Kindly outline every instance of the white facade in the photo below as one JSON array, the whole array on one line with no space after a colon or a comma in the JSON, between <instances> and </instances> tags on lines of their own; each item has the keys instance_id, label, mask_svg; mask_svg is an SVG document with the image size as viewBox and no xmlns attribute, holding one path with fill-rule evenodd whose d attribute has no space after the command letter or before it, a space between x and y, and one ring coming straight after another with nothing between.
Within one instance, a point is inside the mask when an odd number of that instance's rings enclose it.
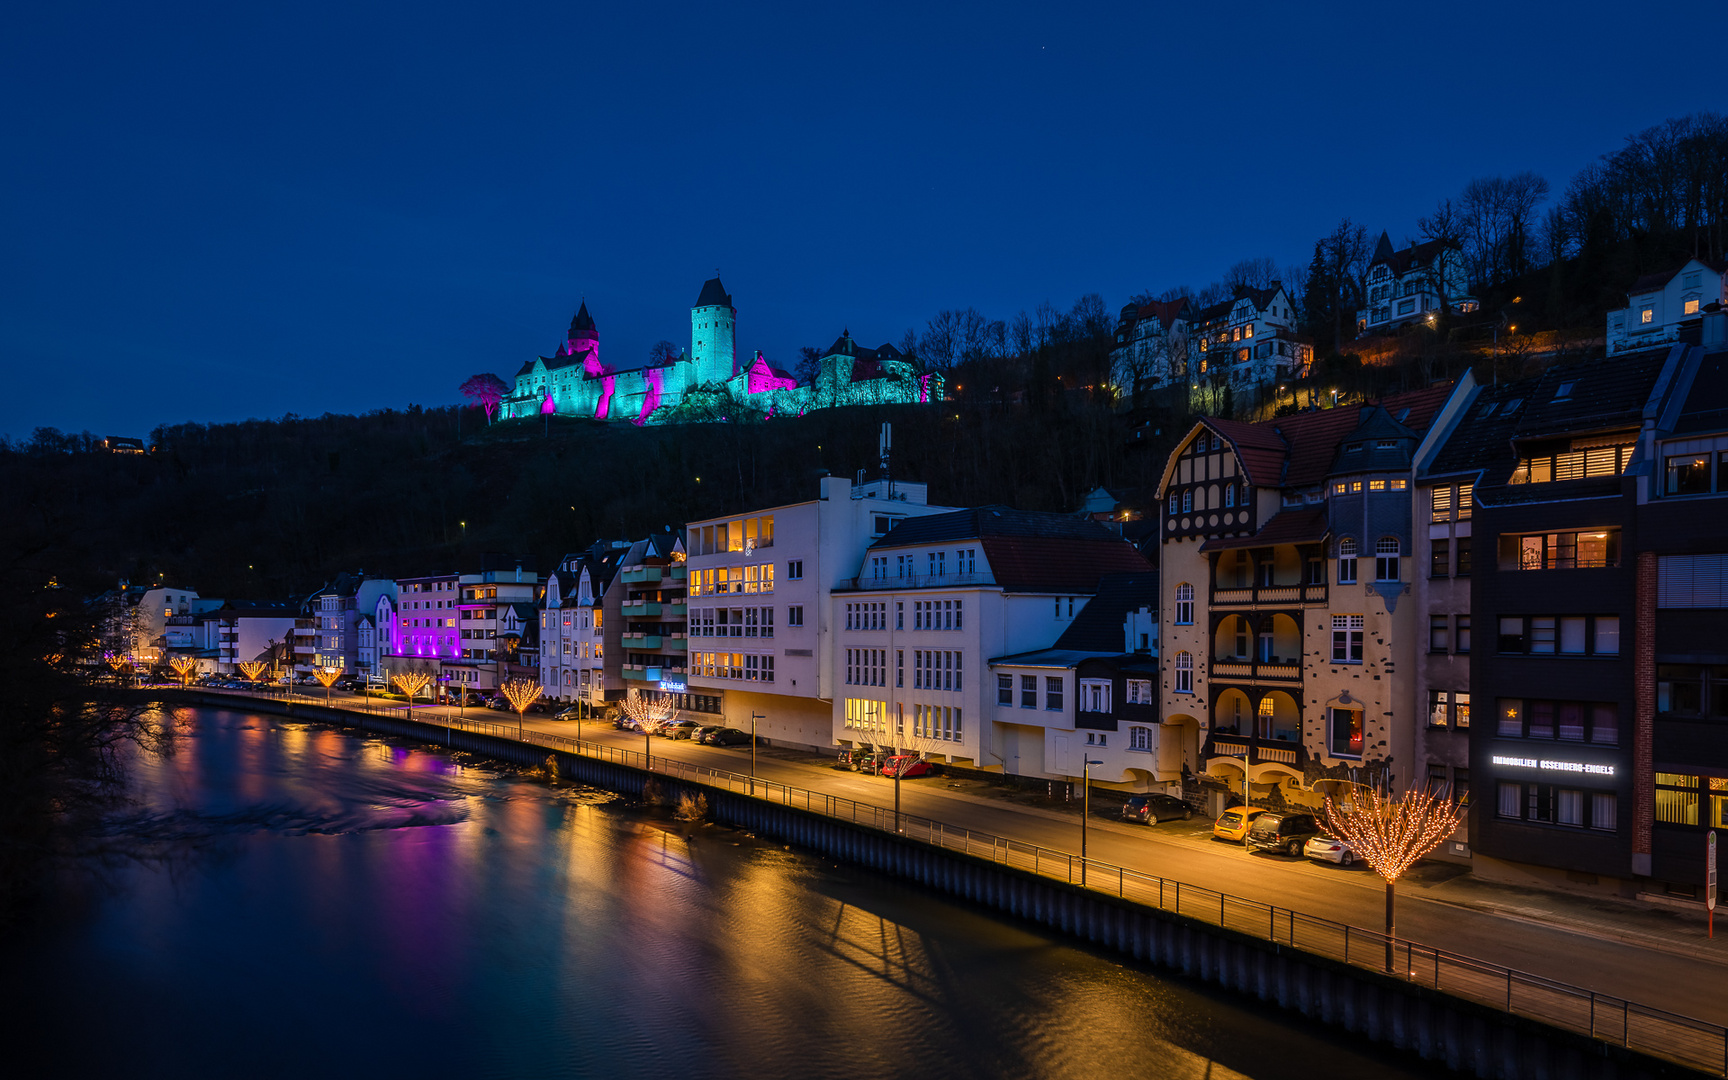
<instances>
[{"instance_id":1,"label":"white facade","mask_svg":"<svg viewBox=\"0 0 1728 1080\"><path fill-rule=\"evenodd\" d=\"M220 608L224 601L213 598L200 598L196 590L159 586L123 591L115 622L109 629L110 651L130 655L142 661L153 662L162 659L169 644L166 639L170 619L179 616L194 616Z\"/></svg>"},{"instance_id":2,"label":"white facade","mask_svg":"<svg viewBox=\"0 0 1728 1080\"><path fill-rule=\"evenodd\" d=\"M1267 386L1304 374L1312 361L1312 345L1297 338L1297 316L1291 298L1279 282L1266 289L1239 288L1233 300L1202 310L1189 330L1188 376L1197 386L1226 384L1238 390Z\"/></svg>"},{"instance_id":3,"label":"white facade","mask_svg":"<svg viewBox=\"0 0 1728 1080\"><path fill-rule=\"evenodd\" d=\"M1455 249L1447 251L1440 241L1430 241L1394 251L1384 232L1365 276L1367 307L1357 311L1357 331L1385 330L1424 319L1445 307L1462 313L1475 310L1476 300L1468 295L1468 285L1462 254Z\"/></svg>"},{"instance_id":4,"label":"white facade","mask_svg":"<svg viewBox=\"0 0 1728 1080\"><path fill-rule=\"evenodd\" d=\"M925 484L873 482L855 486L840 477L824 477L815 501L694 522L687 527L689 692L715 698L720 722L748 731L755 715L757 734L774 742L825 750L835 744L834 710L841 699L836 674L836 622L831 600L836 589L851 588L870 544L906 517L946 512L952 508L928 505Z\"/></svg>"},{"instance_id":5,"label":"white facade","mask_svg":"<svg viewBox=\"0 0 1728 1080\"><path fill-rule=\"evenodd\" d=\"M1647 348L1676 341L1681 322L1700 318L1713 305L1728 303L1728 264L1692 259L1677 270L1643 277L1627 293L1628 307L1608 312L1606 319L1606 351L1609 356L1628 351Z\"/></svg>"}]
</instances>

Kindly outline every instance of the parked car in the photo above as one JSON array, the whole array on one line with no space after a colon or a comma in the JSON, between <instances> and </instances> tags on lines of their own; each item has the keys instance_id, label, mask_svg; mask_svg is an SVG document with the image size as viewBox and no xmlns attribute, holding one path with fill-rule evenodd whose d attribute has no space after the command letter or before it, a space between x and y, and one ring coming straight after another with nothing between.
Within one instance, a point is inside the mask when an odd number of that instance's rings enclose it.
<instances>
[{"instance_id":1,"label":"parked car","mask_svg":"<svg viewBox=\"0 0 1728 1080\"><path fill-rule=\"evenodd\" d=\"M881 775L887 777L905 779L934 775L934 768L929 762L914 755L897 755L888 757L881 767Z\"/></svg>"},{"instance_id":2,"label":"parked car","mask_svg":"<svg viewBox=\"0 0 1728 1080\"><path fill-rule=\"evenodd\" d=\"M1191 819L1194 813L1193 806L1178 798L1164 793L1131 794L1121 812L1122 819L1126 821L1154 825L1162 821Z\"/></svg>"},{"instance_id":3,"label":"parked car","mask_svg":"<svg viewBox=\"0 0 1728 1080\"><path fill-rule=\"evenodd\" d=\"M690 739L697 726L694 721L684 720L678 720L664 725L658 733L665 738L677 740L684 739Z\"/></svg>"},{"instance_id":4,"label":"parked car","mask_svg":"<svg viewBox=\"0 0 1728 1080\"><path fill-rule=\"evenodd\" d=\"M1304 846L1303 854L1310 859L1332 862L1345 867L1353 865L1358 859L1354 852L1342 841L1322 833L1311 837Z\"/></svg>"},{"instance_id":5,"label":"parked car","mask_svg":"<svg viewBox=\"0 0 1728 1080\"><path fill-rule=\"evenodd\" d=\"M753 738L748 732L733 728L722 728L721 730L712 734L709 739L709 744L723 747L742 746L748 746L752 744Z\"/></svg>"},{"instance_id":6,"label":"parked car","mask_svg":"<svg viewBox=\"0 0 1728 1080\"><path fill-rule=\"evenodd\" d=\"M1235 842L1243 841L1252 822L1267 811L1263 808L1245 807L1239 806L1228 809L1214 822L1213 837Z\"/></svg>"},{"instance_id":7,"label":"parked car","mask_svg":"<svg viewBox=\"0 0 1728 1080\"><path fill-rule=\"evenodd\" d=\"M513 711L512 707L507 699L500 695L496 695L486 700L486 706L494 710L505 711Z\"/></svg>"},{"instance_id":8,"label":"parked car","mask_svg":"<svg viewBox=\"0 0 1728 1080\"><path fill-rule=\"evenodd\" d=\"M709 725L700 725L693 730L691 737L694 742L707 744L714 733L724 729L722 725L707 724Z\"/></svg>"},{"instance_id":9,"label":"parked car","mask_svg":"<svg viewBox=\"0 0 1728 1080\"><path fill-rule=\"evenodd\" d=\"M1245 840L1247 848L1252 851L1281 851L1293 856L1302 856L1307 841L1320 833L1317 820L1312 813L1298 812L1268 812L1257 817L1250 825Z\"/></svg>"},{"instance_id":10,"label":"parked car","mask_svg":"<svg viewBox=\"0 0 1728 1080\"><path fill-rule=\"evenodd\" d=\"M581 719L583 716L583 711L581 706L577 705L564 708L553 715L552 719L556 721L572 721Z\"/></svg>"}]
</instances>

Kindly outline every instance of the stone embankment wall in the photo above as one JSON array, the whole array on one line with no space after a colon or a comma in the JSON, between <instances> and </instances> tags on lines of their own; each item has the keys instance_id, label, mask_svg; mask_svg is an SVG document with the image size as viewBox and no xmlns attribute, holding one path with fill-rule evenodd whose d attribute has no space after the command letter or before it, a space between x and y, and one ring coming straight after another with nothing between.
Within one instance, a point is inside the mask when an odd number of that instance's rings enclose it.
<instances>
[{"instance_id":1,"label":"stone embankment wall","mask_svg":"<svg viewBox=\"0 0 1728 1080\"><path fill-rule=\"evenodd\" d=\"M976 857L703 784L506 739L399 718L356 713L297 702L247 700L247 708L424 741L518 765L538 768L552 755L563 778L627 795L641 796L651 780L664 798L703 793L716 821L885 874L892 875L1153 965L1291 1010L1307 1018L1485 1080L1625 1080L1703 1075L1679 1066L1385 976L1163 911L1075 887ZM179 699L234 709L233 698L188 693Z\"/></svg>"}]
</instances>

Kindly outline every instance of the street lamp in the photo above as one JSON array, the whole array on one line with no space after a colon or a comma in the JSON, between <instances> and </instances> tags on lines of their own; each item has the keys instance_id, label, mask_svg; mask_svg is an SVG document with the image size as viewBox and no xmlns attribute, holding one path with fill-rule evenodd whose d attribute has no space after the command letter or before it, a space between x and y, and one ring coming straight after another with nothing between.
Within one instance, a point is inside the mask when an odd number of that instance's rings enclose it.
<instances>
[{"instance_id":1,"label":"street lamp","mask_svg":"<svg viewBox=\"0 0 1728 1080\"><path fill-rule=\"evenodd\" d=\"M764 715L758 714L753 711L751 715L752 726L751 739L750 791L753 796L756 767L757 747L757 724L760 719L765 719ZM896 820L898 821L898 807Z\"/></svg>"},{"instance_id":2,"label":"street lamp","mask_svg":"<svg viewBox=\"0 0 1728 1080\"><path fill-rule=\"evenodd\" d=\"M1087 860L1087 820L1089 816L1089 770L1091 766L1105 764L1100 760L1091 760L1089 754L1083 757L1083 800L1081 842L1081 863L1080 884L1084 888L1086 884Z\"/></svg>"}]
</instances>

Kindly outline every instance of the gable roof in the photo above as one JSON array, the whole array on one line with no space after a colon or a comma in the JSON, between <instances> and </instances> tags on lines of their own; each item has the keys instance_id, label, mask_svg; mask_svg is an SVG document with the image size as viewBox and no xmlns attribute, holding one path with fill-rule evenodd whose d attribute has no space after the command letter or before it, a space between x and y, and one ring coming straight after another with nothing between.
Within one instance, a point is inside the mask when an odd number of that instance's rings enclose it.
<instances>
[{"instance_id":1,"label":"gable roof","mask_svg":"<svg viewBox=\"0 0 1728 1080\"><path fill-rule=\"evenodd\" d=\"M1394 275L1401 276L1414 267L1430 265L1446 246L1446 240L1431 240L1418 243L1396 250L1392 248L1387 235L1384 231L1368 268L1385 263Z\"/></svg>"},{"instance_id":2,"label":"gable roof","mask_svg":"<svg viewBox=\"0 0 1728 1080\"><path fill-rule=\"evenodd\" d=\"M732 297L725 290L718 276L704 282L694 307L724 306L733 307Z\"/></svg>"},{"instance_id":3,"label":"gable roof","mask_svg":"<svg viewBox=\"0 0 1728 1080\"><path fill-rule=\"evenodd\" d=\"M1056 640L1053 648L1105 653L1121 653L1124 645L1123 626L1129 613L1146 607L1156 612L1158 605L1158 574L1155 569L1142 572L1114 573L1102 575L1097 584L1097 593Z\"/></svg>"},{"instance_id":4,"label":"gable roof","mask_svg":"<svg viewBox=\"0 0 1728 1080\"><path fill-rule=\"evenodd\" d=\"M1728 260L1715 260L1703 258L1692 258L1668 270L1646 274L1637 279L1627 290L1628 298L1633 294L1655 291L1665 287L1673 278L1695 262L1719 274L1728 274Z\"/></svg>"},{"instance_id":5,"label":"gable roof","mask_svg":"<svg viewBox=\"0 0 1728 1080\"><path fill-rule=\"evenodd\" d=\"M1321 483L1330 470L1338 448L1345 437L1362 426L1365 411L1380 407L1396 422L1417 436L1425 429L1451 393L1451 383L1394 395L1375 403L1317 410L1255 423L1204 417L1170 455L1159 491L1167 490L1180 449L1202 428L1212 430L1231 443L1250 483L1256 486L1303 487Z\"/></svg>"},{"instance_id":6,"label":"gable roof","mask_svg":"<svg viewBox=\"0 0 1728 1080\"><path fill-rule=\"evenodd\" d=\"M973 539L982 546L995 583L1008 592L1096 593L1101 576L1112 573L1147 573L1154 568L1132 545L1098 522L1069 515L1015 510L1006 506L994 505L947 513L904 519L870 548L942 544Z\"/></svg>"}]
</instances>

